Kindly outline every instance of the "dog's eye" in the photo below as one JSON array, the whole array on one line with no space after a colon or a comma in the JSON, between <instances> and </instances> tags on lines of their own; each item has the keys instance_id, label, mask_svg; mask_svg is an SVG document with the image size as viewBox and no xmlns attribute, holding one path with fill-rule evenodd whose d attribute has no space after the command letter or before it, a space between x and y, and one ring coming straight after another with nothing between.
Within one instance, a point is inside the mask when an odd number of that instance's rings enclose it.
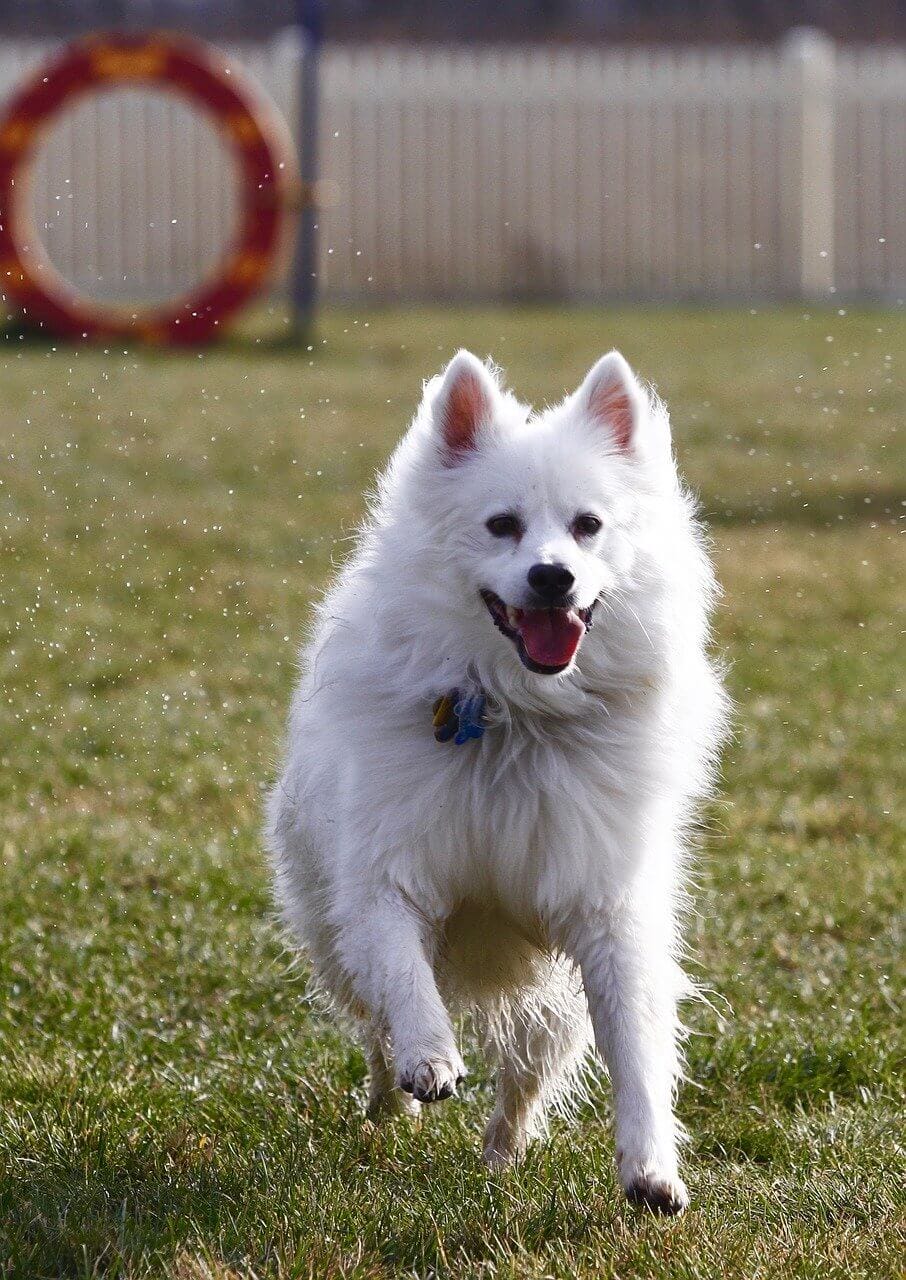
<instances>
[{"instance_id":1,"label":"dog's eye","mask_svg":"<svg viewBox=\"0 0 906 1280\"><path fill-rule=\"evenodd\" d=\"M518 516L509 513L492 516L485 524L492 536L500 538L507 537L519 537L522 532L522 525Z\"/></svg>"},{"instance_id":2,"label":"dog's eye","mask_svg":"<svg viewBox=\"0 0 906 1280\"><path fill-rule=\"evenodd\" d=\"M602 528L602 521L596 516L590 513L582 513L577 516L573 523L573 532L575 537L591 537L597 534Z\"/></svg>"}]
</instances>

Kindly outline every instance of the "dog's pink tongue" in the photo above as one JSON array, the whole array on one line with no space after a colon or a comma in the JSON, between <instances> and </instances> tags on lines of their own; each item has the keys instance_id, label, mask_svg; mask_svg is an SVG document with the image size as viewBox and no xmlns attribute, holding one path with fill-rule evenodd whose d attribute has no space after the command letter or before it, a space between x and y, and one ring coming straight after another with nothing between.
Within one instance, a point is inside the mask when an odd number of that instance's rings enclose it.
<instances>
[{"instance_id":1,"label":"dog's pink tongue","mask_svg":"<svg viewBox=\"0 0 906 1280\"><path fill-rule=\"evenodd\" d=\"M554 667L567 665L572 659L584 635L585 627L580 618L574 613L565 609L546 610L524 610L520 619L519 630L525 650L530 658L540 665Z\"/></svg>"}]
</instances>

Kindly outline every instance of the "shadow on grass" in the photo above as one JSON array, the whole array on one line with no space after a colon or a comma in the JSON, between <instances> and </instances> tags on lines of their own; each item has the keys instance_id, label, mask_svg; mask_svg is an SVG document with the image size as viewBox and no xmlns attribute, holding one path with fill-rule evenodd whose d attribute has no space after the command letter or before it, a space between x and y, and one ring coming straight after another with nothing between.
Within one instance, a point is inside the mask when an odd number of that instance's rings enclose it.
<instances>
[{"instance_id":1,"label":"shadow on grass","mask_svg":"<svg viewBox=\"0 0 906 1280\"><path fill-rule=\"evenodd\" d=\"M140 351L145 355L161 361L184 359L205 352L244 356L256 353L293 358L316 351L319 332L315 325L301 325L277 320L262 323L256 319L224 331L223 335L212 341L182 346L154 345L137 339L102 337L80 341L58 335L21 319L11 320L0 326L0 345L41 350L71 348L96 351L114 348L118 351Z\"/></svg>"},{"instance_id":2,"label":"shadow on grass","mask_svg":"<svg viewBox=\"0 0 906 1280\"><path fill-rule=\"evenodd\" d=\"M465 1179L463 1204L434 1205L437 1154L432 1142L418 1143L403 1162L362 1148L356 1134L341 1124L339 1133L324 1133L325 1143L338 1138L338 1146L319 1171L299 1148L289 1160L285 1149L274 1148L274 1164L261 1180L262 1166L234 1174L225 1166L153 1164L118 1143L74 1151L66 1160L35 1162L13 1183L0 1184L3 1246L0 1274L12 1277L174 1274L174 1259L207 1256L238 1274L282 1271L288 1252L305 1258L305 1275L347 1274L337 1264L358 1250L364 1273L430 1274L442 1267L446 1255L493 1261L495 1244L509 1236L506 1211L511 1193L462 1152L445 1154L477 1177ZM518 1235L523 1249L542 1250L551 1239L579 1248L605 1220L615 1223L630 1213L609 1170L606 1176L594 1160L581 1159L560 1148L533 1152L523 1172L531 1190L518 1205ZM387 1195L374 1197L375 1174L387 1180ZM539 1179L549 1190L539 1197L532 1189ZM3 1271L3 1258L15 1260L15 1271Z\"/></svg>"},{"instance_id":3,"label":"shadow on grass","mask_svg":"<svg viewBox=\"0 0 906 1280\"><path fill-rule=\"evenodd\" d=\"M702 491L700 506L706 522L713 527L737 527L749 525L786 525L798 527L831 528L841 525L874 521L895 521L906 514L906 490L892 486L866 487L843 489L837 492L821 491L795 495L766 493L738 498L717 497Z\"/></svg>"},{"instance_id":4,"label":"shadow on grass","mask_svg":"<svg viewBox=\"0 0 906 1280\"><path fill-rule=\"evenodd\" d=\"M4 1222L5 1257L16 1260L17 1276L75 1276L96 1271L120 1274L115 1263L131 1265L171 1259L195 1239L216 1240L242 1204L242 1187L227 1175L212 1169L195 1171L189 1176L164 1170L147 1171L141 1177L99 1156L78 1166L34 1168L29 1176L6 1186L0 1203Z\"/></svg>"}]
</instances>

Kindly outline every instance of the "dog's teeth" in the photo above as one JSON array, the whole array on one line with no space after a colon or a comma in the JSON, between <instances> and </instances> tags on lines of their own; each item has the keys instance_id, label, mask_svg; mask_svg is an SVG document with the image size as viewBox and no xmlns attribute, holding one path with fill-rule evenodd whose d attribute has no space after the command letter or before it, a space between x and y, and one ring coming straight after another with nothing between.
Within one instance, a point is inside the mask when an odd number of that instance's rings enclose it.
<instances>
[{"instance_id":1,"label":"dog's teeth","mask_svg":"<svg viewBox=\"0 0 906 1280\"><path fill-rule=\"evenodd\" d=\"M518 626L519 612L515 607L508 605L506 608L506 614L508 622L511 628L516 629Z\"/></svg>"}]
</instances>

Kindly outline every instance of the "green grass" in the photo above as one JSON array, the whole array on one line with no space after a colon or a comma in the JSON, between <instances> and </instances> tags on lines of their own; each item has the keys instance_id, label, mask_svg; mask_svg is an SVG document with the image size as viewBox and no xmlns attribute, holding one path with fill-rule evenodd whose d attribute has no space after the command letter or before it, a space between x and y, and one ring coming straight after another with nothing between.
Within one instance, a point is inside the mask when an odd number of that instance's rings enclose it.
<instances>
[{"instance_id":1,"label":"green grass","mask_svg":"<svg viewBox=\"0 0 906 1280\"><path fill-rule=\"evenodd\" d=\"M292 354L237 341L229 350L180 355L4 346L0 416L0 706L0 1275L222 1277L758 1277L890 1277L903 1273L904 1221L902 976L903 972L906 559L895 541L906 520L902 315L661 311L611 313L544 310L327 314L313 352ZM690 1086L681 1095L694 1209L676 1223L638 1215L616 1194L606 1100L508 1175L487 1175L476 1156L491 1085L477 1064L465 1100L438 1108L422 1127L362 1125L364 1061L305 1000L305 982L274 926L259 836L261 793L271 775L308 602L345 552L365 486L412 413L421 382L462 342L501 361L521 394L541 401L574 386L598 352L617 342L670 401L683 469L704 498L726 595L717 626L739 712L722 798L711 810L693 932L697 974L714 992L714 1008L691 1009Z\"/></svg>"}]
</instances>

